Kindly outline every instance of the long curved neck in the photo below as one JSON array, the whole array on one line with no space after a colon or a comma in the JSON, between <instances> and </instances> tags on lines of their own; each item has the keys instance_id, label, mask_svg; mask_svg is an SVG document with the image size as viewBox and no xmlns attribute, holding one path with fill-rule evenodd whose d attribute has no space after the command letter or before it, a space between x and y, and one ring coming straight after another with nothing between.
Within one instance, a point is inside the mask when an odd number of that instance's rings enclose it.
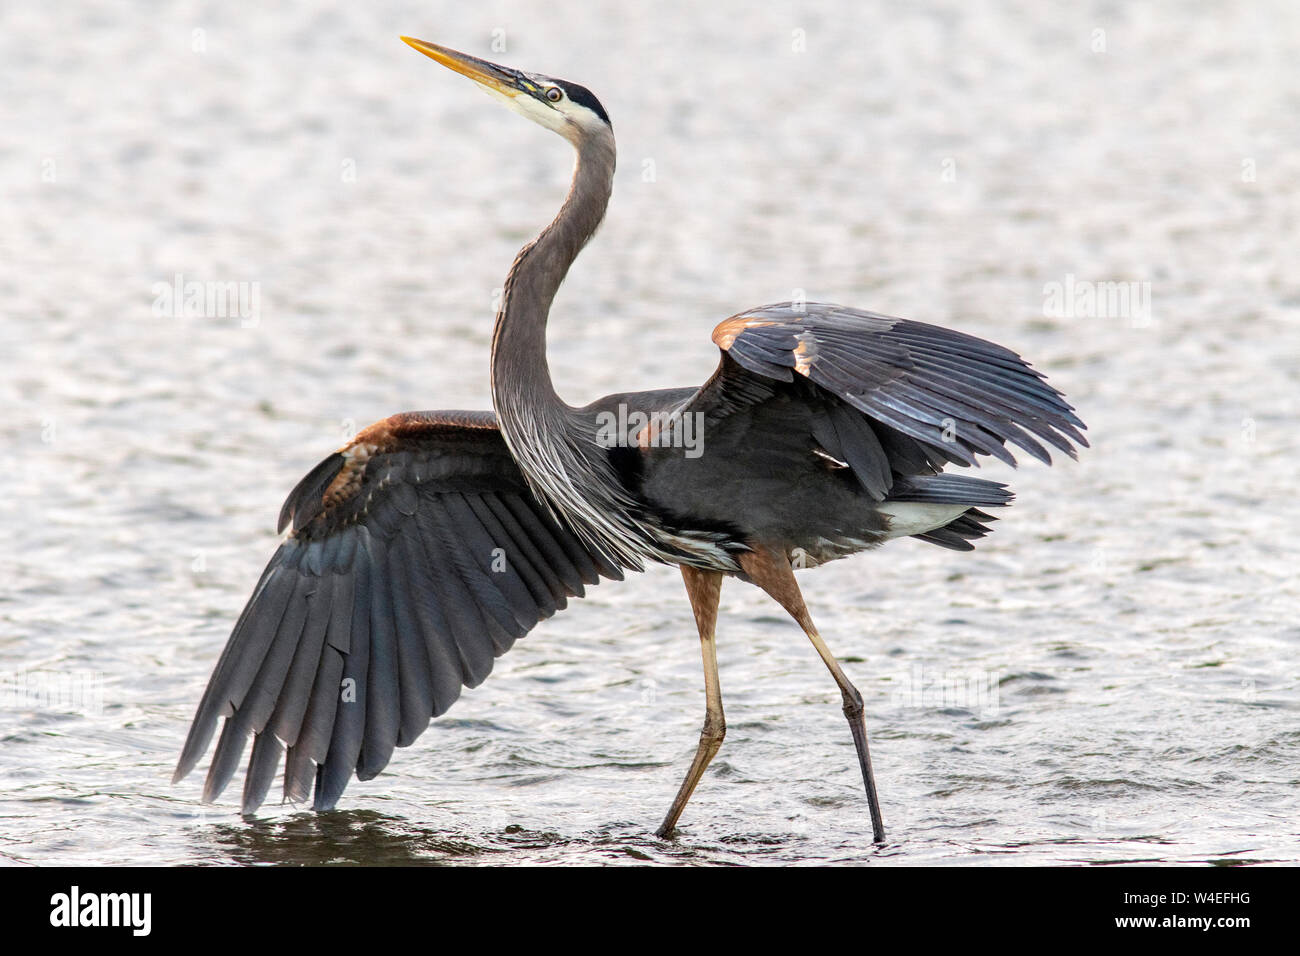
<instances>
[{"instance_id":1,"label":"long curved neck","mask_svg":"<svg viewBox=\"0 0 1300 956\"><path fill-rule=\"evenodd\" d=\"M613 472L604 449L597 444L594 424L560 400L554 391L546 358L546 326L550 305L569 268L602 219L611 193L615 158L613 134L606 129L581 137L571 189L557 217L536 239L521 250L508 275L494 330L492 366L492 395L502 436L534 493L557 518L562 518L591 549L613 563L639 569L646 554L645 533L635 518L636 505Z\"/></svg>"},{"instance_id":2,"label":"long curved neck","mask_svg":"<svg viewBox=\"0 0 1300 956\"><path fill-rule=\"evenodd\" d=\"M520 431L529 419L548 418L569 410L554 391L546 356L546 326L551 303L571 264L601 222L609 201L615 165L615 147L612 132L604 130L583 137L577 145L576 165L568 196L553 222L519 252L507 277L493 333L491 374L493 403L509 444L514 447L513 437L526 437Z\"/></svg>"}]
</instances>

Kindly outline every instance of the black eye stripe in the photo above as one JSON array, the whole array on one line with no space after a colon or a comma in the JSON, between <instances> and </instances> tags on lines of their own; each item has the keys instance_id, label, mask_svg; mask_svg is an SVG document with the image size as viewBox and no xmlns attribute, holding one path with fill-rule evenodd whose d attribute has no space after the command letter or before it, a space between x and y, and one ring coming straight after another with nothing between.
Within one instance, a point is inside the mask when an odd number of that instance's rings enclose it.
<instances>
[{"instance_id":1,"label":"black eye stripe","mask_svg":"<svg viewBox=\"0 0 1300 956\"><path fill-rule=\"evenodd\" d=\"M587 88L574 84L565 84L565 90L570 101L586 107L591 110L607 124L611 124L609 118L603 107L593 94Z\"/></svg>"},{"instance_id":2,"label":"black eye stripe","mask_svg":"<svg viewBox=\"0 0 1300 956\"><path fill-rule=\"evenodd\" d=\"M593 94L587 88L571 83L565 82L542 88L524 79L520 84L520 88L539 98L544 97L552 104L559 102L567 97L568 101L588 108L608 125L613 126L603 107Z\"/></svg>"}]
</instances>

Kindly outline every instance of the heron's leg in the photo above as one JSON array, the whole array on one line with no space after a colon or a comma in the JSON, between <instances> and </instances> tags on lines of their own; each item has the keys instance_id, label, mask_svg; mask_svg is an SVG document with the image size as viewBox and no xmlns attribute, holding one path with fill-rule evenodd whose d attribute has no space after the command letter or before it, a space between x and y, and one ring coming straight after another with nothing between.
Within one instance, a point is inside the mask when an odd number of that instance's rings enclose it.
<instances>
[{"instance_id":1,"label":"heron's leg","mask_svg":"<svg viewBox=\"0 0 1300 956\"><path fill-rule=\"evenodd\" d=\"M722 577L720 572L701 570L682 565L681 570L700 636L704 670L706 698L706 716L695 758L662 824L655 834L664 838L670 835L706 768L718 750L725 735L725 725L717 666L715 644L715 632Z\"/></svg>"},{"instance_id":2,"label":"heron's leg","mask_svg":"<svg viewBox=\"0 0 1300 956\"><path fill-rule=\"evenodd\" d=\"M870 756L865 726L863 701L860 693L844 674L831 652L817 631L808 612L788 559L769 550L756 549L740 558L742 568L751 580L781 605L798 623L810 640L840 689L843 701L843 711L848 721L854 741L867 795L875 843L883 843L885 838L883 824Z\"/></svg>"}]
</instances>

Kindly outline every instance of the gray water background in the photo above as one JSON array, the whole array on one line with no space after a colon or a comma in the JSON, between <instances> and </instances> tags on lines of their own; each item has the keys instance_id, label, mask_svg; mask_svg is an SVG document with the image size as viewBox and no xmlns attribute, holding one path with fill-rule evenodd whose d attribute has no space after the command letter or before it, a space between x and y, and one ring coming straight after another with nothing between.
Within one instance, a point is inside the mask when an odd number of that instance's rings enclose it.
<instances>
[{"instance_id":1,"label":"gray water background","mask_svg":"<svg viewBox=\"0 0 1300 956\"><path fill-rule=\"evenodd\" d=\"M1300 259L1300 16L1294 3L1202 3L622 4L321 3L284 9L213 3L7 3L0 8L0 419L0 675L0 861L12 863L947 863L1251 862L1300 860L1300 629L1296 616ZM730 734L670 843L651 836L693 754L703 710L698 644L677 571L664 567L594 591L526 638L374 782L352 784L333 815L270 805L255 822L237 816L237 787L216 807L199 805L200 775L172 787L169 778L194 707L234 620L275 543L274 516L297 478L359 427L402 409L486 407L493 299L515 250L553 215L568 182L569 148L398 42L402 32L591 86L612 114L621 160L609 217L555 301L549 355L559 391L575 405L612 391L702 383L717 362L712 325L742 308L799 295L955 326L1021 351L1077 404L1093 444L1077 463L986 468L1020 497L973 555L907 541L810 572L800 580L819 627L863 691L891 845L876 850L836 689L798 629L753 587L725 585L717 651ZM255 283L257 317L157 315L157 289L184 281ZM1136 284L1127 308L1054 309L1052 289L1112 281ZM48 701L42 688L87 676L81 700Z\"/></svg>"}]
</instances>

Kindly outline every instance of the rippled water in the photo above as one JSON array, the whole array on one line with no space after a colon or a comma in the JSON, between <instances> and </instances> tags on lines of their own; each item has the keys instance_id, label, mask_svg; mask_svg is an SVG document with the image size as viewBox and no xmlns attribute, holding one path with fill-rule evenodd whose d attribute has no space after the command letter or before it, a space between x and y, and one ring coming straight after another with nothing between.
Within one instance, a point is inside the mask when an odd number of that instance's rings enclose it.
<instances>
[{"instance_id":1,"label":"rippled water","mask_svg":"<svg viewBox=\"0 0 1300 956\"><path fill-rule=\"evenodd\" d=\"M336 4L276 13L194 2L132 12L95 4L5 5L0 13L0 304L4 548L1 552L0 860L19 863L518 862L1042 863L1300 861L1296 430L1300 361L1300 155L1295 150L1300 24L1290 4L1169 6L921 3L888 11L664 2L643 10L559 1L547 4ZM566 399L703 381L717 361L708 332L734 310L799 294L955 326L1021 350L1076 402L1095 446L1078 462L1014 473L1019 501L974 555L904 541L802 578L814 617L864 694L891 845L875 849L836 689L800 632L753 587L725 586L718 646L729 737L670 843L651 837L692 755L703 709L697 638L676 571L662 568L592 594L534 632L374 782L351 785L338 812L319 816L285 806L241 822L233 797L203 808L197 779L168 783L192 711L238 611L272 549L278 504L298 477L357 427L401 409L485 407L492 300L516 247L552 215L568 179L567 148L397 42L404 32L591 85L612 114L622 157L610 218L555 303L551 367ZM156 315L156 286L184 280L257 283L257 319ZM1051 293L1109 281L1137 283L1127 308L1055 308ZM79 708L42 699L51 682L86 676Z\"/></svg>"}]
</instances>

